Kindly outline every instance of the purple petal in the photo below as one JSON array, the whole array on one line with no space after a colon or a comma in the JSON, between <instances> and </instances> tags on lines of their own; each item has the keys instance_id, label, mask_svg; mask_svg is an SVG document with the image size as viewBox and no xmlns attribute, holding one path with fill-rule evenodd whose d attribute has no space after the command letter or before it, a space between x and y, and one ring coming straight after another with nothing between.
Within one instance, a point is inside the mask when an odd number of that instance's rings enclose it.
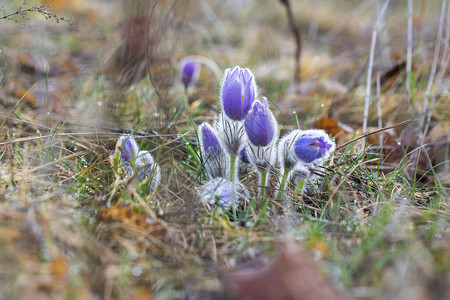
<instances>
[{"instance_id":1,"label":"purple petal","mask_svg":"<svg viewBox=\"0 0 450 300\"><path fill-rule=\"evenodd\" d=\"M186 57L181 61L180 66L180 76L181 80L185 86L186 87L190 85L191 84L195 84L196 80L197 81L200 69L200 63L193 58L191 57Z\"/></svg>"},{"instance_id":2,"label":"purple petal","mask_svg":"<svg viewBox=\"0 0 450 300\"><path fill-rule=\"evenodd\" d=\"M211 153L215 154L219 154L221 147L220 143L218 139L213 131L212 127L207 123L203 123L200 127L201 134L200 135L201 143L203 147L203 150L206 152L205 155L210 155Z\"/></svg>"},{"instance_id":3,"label":"purple petal","mask_svg":"<svg viewBox=\"0 0 450 300\"><path fill-rule=\"evenodd\" d=\"M294 144L294 150L299 159L303 160L304 162L309 163L317 159L322 157L332 146L331 144L326 141L324 137L307 137L309 136L304 137L300 136Z\"/></svg>"},{"instance_id":4,"label":"purple petal","mask_svg":"<svg viewBox=\"0 0 450 300\"><path fill-rule=\"evenodd\" d=\"M120 150L120 158L122 161L122 163L127 163L131 161L136 158L139 152L139 149L137 144L133 137L130 135L125 135L120 137L119 142L121 147Z\"/></svg>"},{"instance_id":5,"label":"purple petal","mask_svg":"<svg viewBox=\"0 0 450 300\"><path fill-rule=\"evenodd\" d=\"M271 143L274 136L274 129L269 118L268 112L262 104L258 101L253 104L252 109L245 119L245 128L247 135L249 139L254 145L259 146L266 146Z\"/></svg>"},{"instance_id":6,"label":"purple petal","mask_svg":"<svg viewBox=\"0 0 450 300\"><path fill-rule=\"evenodd\" d=\"M232 71L226 70L225 72L222 90L222 105L225 113L230 119L238 121L243 120L249 111L256 96L256 86L254 78L250 70L236 67Z\"/></svg>"},{"instance_id":7,"label":"purple petal","mask_svg":"<svg viewBox=\"0 0 450 300\"><path fill-rule=\"evenodd\" d=\"M254 83L253 79L252 79L248 81L245 87L244 93L242 97L242 111L244 116L247 115L249 110L250 110L251 106L255 99L255 91L253 83Z\"/></svg>"},{"instance_id":8,"label":"purple petal","mask_svg":"<svg viewBox=\"0 0 450 300\"><path fill-rule=\"evenodd\" d=\"M242 90L241 84L236 80L234 81L228 82L227 88L223 92L222 94L223 108L225 112L228 117L234 120L242 120L245 116L242 110L243 99Z\"/></svg>"},{"instance_id":9,"label":"purple petal","mask_svg":"<svg viewBox=\"0 0 450 300\"><path fill-rule=\"evenodd\" d=\"M192 82L194 74L197 68L197 63L193 62L189 62L185 64L183 69L182 72L182 80L185 85L189 85Z\"/></svg>"},{"instance_id":10,"label":"purple petal","mask_svg":"<svg viewBox=\"0 0 450 300\"><path fill-rule=\"evenodd\" d=\"M240 154L240 162L247 163L247 164L250 163L247 153L245 146L241 151Z\"/></svg>"}]
</instances>

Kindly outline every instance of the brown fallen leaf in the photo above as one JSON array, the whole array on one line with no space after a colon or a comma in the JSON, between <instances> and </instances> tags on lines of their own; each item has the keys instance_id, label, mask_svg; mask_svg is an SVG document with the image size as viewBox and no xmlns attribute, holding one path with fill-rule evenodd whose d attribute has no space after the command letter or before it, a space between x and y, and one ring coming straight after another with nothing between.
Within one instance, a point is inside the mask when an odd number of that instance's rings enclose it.
<instances>
[{"instance_id":1,"label":"brown fallen leaf","mask_svg":"<svg viewBox=\"0 0 450 300\"><path fill-rule=\"evenodd\" d=\"M36 98L34 94L31 90L28 90L19 85L15 85L15 86L12 92L12 95L17 98L20 99L34 108L37 108L38 106Z\"/></svg>"},{"instance_id":2,"label":"brown fallen leaf","mask_svg":"<svg viewBox=\"0 0 450 300\"><path fill-rule=\"evenodd\" d=\"M53 275L59 279L63 280L66 279L67 275L68 275L69 265L67 259L63 254L58 254L60 255L57 255L52 259L50 268Z\"/></svg>"},{"instance_id":3,"label":"brown fallen leaf","mask_svg":"<svg viewBox=\"0 0 450 300\"><path fill-rule=\"evenodd\" d=\"M314 122L313 128L322 129L335 138L337 144L339 145L351 139L353 131L350 127L346 125L341 123L336 119L323 116Z\"/></svg>"},{"instance_id":4,"label":"brown fallen leaf","mask_svg":"<svg viewBox=\"0 0 450 300\"><path fill-rule=\"evenodd\" d=\"M225 283L228 288L238 299L255 300L270 300L274 299L295 300L337 300L350 299L333 287L328 283L325 276L317 269L312 260L301 245L290 243L282 246L279 254L272 262L259 268L237 268L228 272L225 278Z\"/></svg>"},{"instance_id":5,"label":"brown fallen leaf","mask_svg":"<svg viewBox=\"0 0 450 300\"><path fill-rule=\"evenodd\" d=\"M99 210L98 215L99 219L104 222L107 223L119 222L128 225L132 225L140 228L145 230L151 235L156 236L160 236L165 230L163 226L160 222L150 220L147 216L132 211L129 207L119 206L114 205L107 208L103 208Z\"/></svg>"}]
</instances>

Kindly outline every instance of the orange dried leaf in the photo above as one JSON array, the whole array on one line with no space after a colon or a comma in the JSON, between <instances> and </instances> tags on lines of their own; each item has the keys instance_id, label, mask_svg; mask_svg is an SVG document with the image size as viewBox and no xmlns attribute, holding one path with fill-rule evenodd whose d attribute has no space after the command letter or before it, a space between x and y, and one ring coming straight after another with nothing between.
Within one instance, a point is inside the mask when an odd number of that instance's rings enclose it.
<instances>
[{"instance_id":1,"label":"orange dried leaf","mask_svg":"<svg viewBox=\"0 0 450 300\"><path fill-rule=\"evenodd\" d=\"M100 220L106 223L110 223L117 222L138 227L144 229L152 235L157 236L162 234L165 230L160 222L154 222L144 215L137 213L133 211L128 207L120 206L113 205L112 207L100 209L98 213L98 216Z\"/></svg>"},{"instance_id":2,"label":"orange dried leaf","mask_svg":"<svg viewBox=\"0 0 450 300\"><path fill-rule=\"evenodd\" d=\"M24 88L20 86L16 86L12 92L12 95L17 98L20 99L35 108L37 107L37 101L35 96L33 92Z\"/></svg>"},{"instance_id":3,"label":"orange dried leaf","mask_svg":"<svg viewBox=\"0 0 450 300\"><path fill-rule=\"evenodd\" d=\"M334 137L337 137L343 130L340 126L337 120L326 117L321 117L321 118L317 120L314 124L315 129L316 128L325 130L326 132Z\"/></svg>"},{"instance_id":4,"label":"orange dried leaf","mask_svg":"<svg viewBox=\"0 0 450 300\"><path fill-rule=\"evenodd\" d=\"M60 279L63 279L67 277L68 271L69 266L66 257L61 254L54 257L51 263L51 273L56 277Z\"/></svg>"}]
</instances>

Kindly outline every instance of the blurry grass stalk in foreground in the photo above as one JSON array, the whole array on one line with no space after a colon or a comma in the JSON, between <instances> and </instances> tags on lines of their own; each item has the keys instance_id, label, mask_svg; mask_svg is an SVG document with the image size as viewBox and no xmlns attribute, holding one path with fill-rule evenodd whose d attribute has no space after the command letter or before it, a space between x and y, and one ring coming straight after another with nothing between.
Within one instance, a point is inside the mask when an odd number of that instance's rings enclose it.
<instances>
[{"instance_id":1,"label":"blurry grass stalk in foreground","mask_svg":"<svg viewBox=\"0 0 450 300\"><path fill-rule=\"evenodd\" d=\"M436 39L434 54L431 68L427 86L423 102L421 116L420 129L424 134L425 117L427 112L429 99L432 87L434 82L434 78L436 73L437 65L439 59L439 55L441 46L441 40L443 28L445 13L445 9L447 4L447 0L442 1L441 11ZM445 60L445 52L443 58ZM446 41L448 46L448 39L447 41Z\"/></svg>"},{"instance_id":2,"label":"blurry grass stalk in foreground","mask_svg":"<svg viewBox=\"0 0 450 300\"><path fill-rule=\"evenodd\" d=\"M366 134L367 130L368 115L369 111L372 79L373 64L374 62L375 49L377 34L378 27L380 23L383 18L390 1L391 0L385 0L384 4L379 13L375 23L373 27L372 34L371 46L370 50L368 66L366 84L365 104L364 109L364 115L362 133L363 137L361 142L361 146L360 151L364 151L366 139L364 135Z\"/></svg>"}]
</instances>

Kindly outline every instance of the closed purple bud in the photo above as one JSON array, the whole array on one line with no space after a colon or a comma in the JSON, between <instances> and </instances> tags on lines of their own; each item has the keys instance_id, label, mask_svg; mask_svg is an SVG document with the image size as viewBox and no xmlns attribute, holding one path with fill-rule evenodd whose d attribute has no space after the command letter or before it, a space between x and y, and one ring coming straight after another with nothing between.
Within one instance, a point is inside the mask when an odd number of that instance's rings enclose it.
<instances>
[{"instance_id":1,"label":"closed purple bud","mask_svg":"<svg viewBox=\"0 0 450 300\"><path fill-rule=\"evenodd\" d=\"M118 144L120 147L120 159L123 164L129 163L135 159L138 155L139 151L139 148L133 136L129 135L124 135L119 138Z\"/></svg>"},{"instance_id":2,"label":"closed purple bud","mask_svg":"<svg viewBox=\"0 0 450 300\"><path fill-rule=\"evenodd\" d=\"M237 121L243 120L249 111L253 102L256 97L256 85L254 76L249 69L241 69L240 67L236 67L232 70L228 69L225 72L221 92L221 97L223 109L226 115L231 119Z\"/></svg>"},{"instance_id":3,"label":"closed purple bud","mask_svg":"<svg viewBox=\"0 0 450 300\"><path fill-rule=\"evenodd\" d=\"M245 129L250 142L257 146L265 146L269 145L272 141L275 135L275 130L276 125L269 114L268 108L266 108L260 101L255 101L250 112L245 119Z\"/></svg>"},{"instance_id":4,"label":"closed purple bud","mask_svg":"<svg viewBox=\"0 0 450 300\"><path fill-rule=\"evenodd\" d=\"M161 180L161 174L159 165L155 162L151 154L147 151L140 151L138 156L136 160L136 167L138 171L138 176L141 181L143 181L148 178L152 178L148 182L151 189L154 190L159 184Z\"/></svg>"},{"instance_id":5,"label":"closed purple bud","mask_svg":"<svg viewBox=\"0 0 450 300\"><path fill-rule=\"evenodd\" d=\"M335 148L335 144L323 130L307 130L298 136L293 145L296 156L301 160L307 163L311 163L319 159L327 159L332 151L333 152Z\"/></svg>"},{"instance_id":6,"label":"closed purple bud","mask_svg":"<svg viewBox=\"0 0 450 300\"><path fill-rule=\"evenodd\" d=\"M199 141L201 148L202 156L205 168L209 178L225 177L229 171L229 156L225 153L219 140L217 136L217 132L212 126L205 122L200 125L198 129Z\"/></svg>"},{"instance_id":7,"label":"closed purple bud","mask_svg":"<svg viewBox=\"0 0 450 300\"><path fill-rule=\"evenodd\" d=\"M250 163L246 149L246 147L245 147L241 150L240 155L240 162L245 163Z\"/></svg>"},{"instance_id":8,"label":"closed purple bud","mask_svg":"<svg viewBox=\"0 0 450 300\"><path fill-rule=\"evenodd\" d=\"M180 68L179 72L180 74L180 78L186 88L190 85L191 85L195 84L198 79L200 70L200 63L191 57L185 57L180 63Z\"/></svg>"},{"instance_id":9,"label":"closed purple bud","mask_svg":"<svg viewBox=\"0 0 450 300\"><path fill-rule=\"evenodd\" d=\"M202 150L206 156L213 155L218 155L221 150L221 146L219 141L215 133L215 131L208 123L204 123L199 126L199 132L200 142L202 146Z\"/></svg>"}]
</instances>

